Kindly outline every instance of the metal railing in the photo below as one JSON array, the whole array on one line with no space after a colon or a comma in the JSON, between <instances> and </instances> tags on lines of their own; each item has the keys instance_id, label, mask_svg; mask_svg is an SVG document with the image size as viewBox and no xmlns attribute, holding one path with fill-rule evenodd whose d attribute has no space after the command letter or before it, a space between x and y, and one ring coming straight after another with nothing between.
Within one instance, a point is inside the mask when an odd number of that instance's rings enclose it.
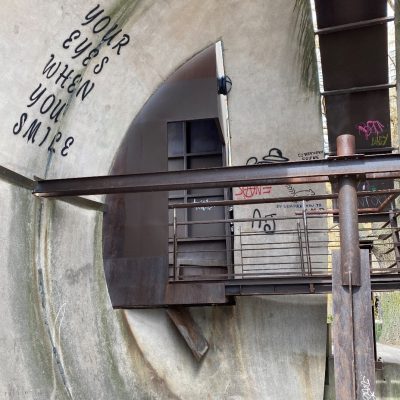
<instances>
[{"instance_id":1,"label":"metal railing","mask_svg":"<svg viewBox=\"0 0 400 400\"><path fill-rule=\"evenodd\" d=\"M340 249L340 239L339 224L334 222L332 215L323 215L314 211L309 211L308 202L303 199L299 211L290 216L267 215L263 218L243 218L215 219L196 221L178 221L175 205L169 205L173 210L173 219L170 224L169 253L170 264L169 275L170 281L194 281L253 278L331 276L332 251ZM391 233L400 230L395 226L389 224L389 212L384 213L388 219L388 223L359 223L360 246L370 249L371 273L400 273L396 249L398 244ZM192 227L202 225L223 226L219 230L226 234L194 235L183 235L178 232L181 227ZM235 212L241 215L240 206L235 206ZM394 210L395 220L399 214L399 210Z\"/></svg>"}]
</instances>

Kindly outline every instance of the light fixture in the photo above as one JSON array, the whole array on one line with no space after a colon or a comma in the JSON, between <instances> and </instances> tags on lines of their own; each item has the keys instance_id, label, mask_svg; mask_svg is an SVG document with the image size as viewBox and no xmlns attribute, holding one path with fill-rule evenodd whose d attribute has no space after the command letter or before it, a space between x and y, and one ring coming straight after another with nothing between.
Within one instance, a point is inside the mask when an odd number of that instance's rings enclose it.
<instances>
[{"instance_id":1,"label":"light fixture","mask_svg":"<svg viewBox=\"0 0 400 400\"><path fill-rule=\"evenodd\" d=\"M223 76L217 79L218 89L218 94L220 94L227 95L230 91L232 87L232 80L226 75Z\"/></svg>"}]
</instances>

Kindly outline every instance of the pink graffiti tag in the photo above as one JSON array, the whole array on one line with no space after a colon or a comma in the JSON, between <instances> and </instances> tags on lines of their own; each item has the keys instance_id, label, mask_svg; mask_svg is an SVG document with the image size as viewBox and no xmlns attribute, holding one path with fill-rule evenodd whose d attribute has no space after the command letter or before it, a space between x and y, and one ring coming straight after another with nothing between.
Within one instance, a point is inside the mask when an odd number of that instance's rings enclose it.
<instances>
[{"instance_id":1,"label":"pink graffiti tag","mask_svg":"<svg viewBox=\"0 0 400 400\"><path fill-rule=\"evenodd\" d=\"M235 196L240 197L244 199L250 199L256 196L258 196L271 193L272 187L270 186L248 186L246 187L240 187L239 186L238 191L235 192Z\"/></svg>"},{"instance_id":2,"label":"pink graffiti tag","mask_svg":"<svg viewBox=\"0 0 400 400\"><path fill-rule=\"evenodd\" d=\"M362 136L363 136L365 140L367 140L373 135L379 136L383 131L384 130L384 126L380 121L376 120L370 120L366 122L362 122L357 125L358 133Z\"/></svg>"}]
</instances>

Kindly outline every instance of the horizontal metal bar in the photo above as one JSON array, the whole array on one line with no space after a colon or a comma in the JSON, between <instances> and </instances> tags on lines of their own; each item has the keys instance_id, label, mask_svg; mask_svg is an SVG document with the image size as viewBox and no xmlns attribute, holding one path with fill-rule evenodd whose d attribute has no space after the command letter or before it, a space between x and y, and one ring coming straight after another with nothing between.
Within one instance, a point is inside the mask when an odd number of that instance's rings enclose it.
<instances>
[{"instance_id":1,"label":"horizontal metal bar","mask_svg":"<svg viewBox=\"0 0 400 400\"><path fill-rule=\"evenodd\" d=\"M30 190L34 189L35 185L35 181L7 168L2 166L0 166L0 179L17 186L25 188Z\"/></svg>"},{"instance_id":2,"label":"horizontal metal bar","mask_svg":"<svg viewBox=\"0 0 400 400\"><path fill-rule=\"evenodd\" d=\"M355 29L372 26L386 23L394 21L394 17L383 17L367 20L346 24L338 25L330 27L319 29L314 31L314 33L319 35L332 33Z\"/></svg>"},{"instance_id":3,"label":"horizontal metal bar","mask_svg":"<svg viewBox=\"0 0 400 400\"><path fill-rule=\"evenodd\" d=\"M334 199L338 197L337 193L328 194L313 195L293 197L293 196L280 197L249 199L221 200L209 201L205 203L196 203L192 202L188 203L170 203L168 208L172 209L177 208L190 208L203 207L222 206L237 205L260 204L274 203L291 202L298 202L303 200L308 201ZM384 189L386 190L368 191L361 191L357 192L357 197L375 196L392 194L396 194L400 195L400 189ZM308 209L307 212L311 212Z\"/></svg>"},{"instance_id":4,"label":"horizontal metal bar","mask_svg":"<svg viewBox=\"0 0 400 400\"><path fill-rule=\"evenodd\" d=\"M26 177L7 168L0 166L0 180L3 180L13 185L27 189L31 191L35 188L38 179L34 180ZM100 211L105 213L106 209L106 205L100 202L80 197L75 196L73 197L67 197L63 198L63 201L72 205L87 209Z\"/></svg>"},{"instance_id":5,"label":"horizontal metal bar","mask_svg":"<svg viewBox=\"0 0 400 400\"><path fill-rule=\"evenodd\" d=\"M395 150L399 150L399 147L381 147L377 148L357 148L357 152L363 154L369 154L387 153L392 152ZM326 151L325 150L324 155L331 156L335 156L337 152L333 151Z\"/></svg>"},{"instance_id":6,"label":"horizontal metal bar","mask_svg":"<svg viewBox=\"0 0 400 400\"><path fill-rule=\"evenodd\" d=\"M356 87L326 91L321 92L321 95L326 96L330 96L337 95L354 93L370 91L389 89L397 86L393 83L387 84L374 85L368 86Z\"/></svg>"},{"instance_id":7,"label":"horizontal metal bar","mask_svg":"<svg viewBox=\"0 0 400 400\"><path fill-rule=\"evenodd\" d=\"M298 202L304 200L309 201L329 199L337 198L337 192L332 194L315 195L292 197L294 196L278 197L266 198L246 199L226 200L222 200L208 201L204 203L196 203L192 202L188 203L170 203L168 207L171 209L178 208L188 208L205 207L220 206L239 205L258 204L271 203L294 202Z\"/></svg>"},{"instance_id":8,"label":"horizontal metal bar","mask_svg":"<svg viewBox=\"0 0 400 400\"><path fill-rule=\"evenodd\" d=\"M316 182L327 182L331 178L341 175L356 174L366 175L370 179L377 179L383 177L400 177L400 155L396 154L384 155L365 156L360 158L287 162L283 163L213 168L181 171L94 177L59 179L38 181L33 194L43 197L53 197L79 195L165 191L193 188L235 187L239 186L289 184Z\"/></svg>"},{"instance_id":9,"label":"horizontal metal bar","mask_svg":"<svg viewBox=\"0 0 400 400\"><path fill-rule=\"evenodd\" d=\"M318 276L311 276L305 277L299 276L293 277L272 277L262 278L258 277L238 279L214 280L196 280L196 282L223 282L225 286L225 292L228 296L233 295L237 296L242 295L264 295L287 294L317 294L330 293L332 289L332 280L331 276L323 275ZM371 274L371 291L400 290L400 275L380 274ZM173 284L187 283L190 280L171 282Z\"/></svg>"}]
</instances>

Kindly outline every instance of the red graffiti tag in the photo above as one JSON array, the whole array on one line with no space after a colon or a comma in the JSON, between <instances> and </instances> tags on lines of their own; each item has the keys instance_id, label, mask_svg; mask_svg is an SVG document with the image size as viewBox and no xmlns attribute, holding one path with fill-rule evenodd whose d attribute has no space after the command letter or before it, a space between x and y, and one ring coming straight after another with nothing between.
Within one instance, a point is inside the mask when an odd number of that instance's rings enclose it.
<instances>
[{"instance_id":1,"label":"red graffiti tag","mask_svg":"<svg viewBox=\"0 0 400 400\"><path fill-rule=\"evenodd\" d=\"M240 197L244 199L250 199L256 196L260 196L266 194L270 194L273 187L269 186L248 186L246 187L239 187L237 192L236 190L235 195L235 196Z\"/></svg>"}]
</instances>

